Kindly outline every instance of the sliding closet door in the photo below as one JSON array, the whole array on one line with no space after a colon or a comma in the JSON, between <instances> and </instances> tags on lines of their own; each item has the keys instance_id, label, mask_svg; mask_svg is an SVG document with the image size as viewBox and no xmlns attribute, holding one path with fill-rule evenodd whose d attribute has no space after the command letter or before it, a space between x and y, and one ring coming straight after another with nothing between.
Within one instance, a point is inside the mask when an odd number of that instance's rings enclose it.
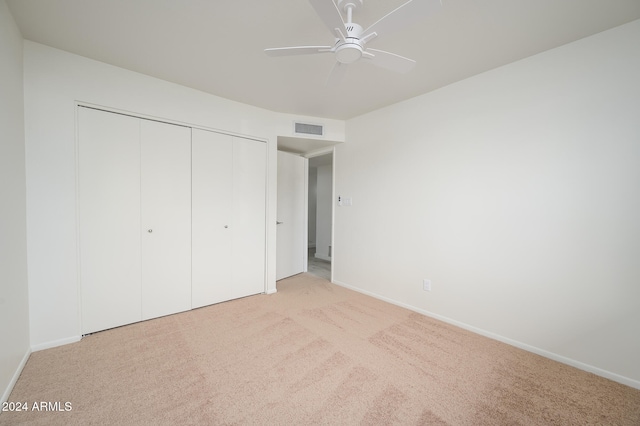
<instances>
[{"instance_id":1,"label":"sliding closet door","mask_svg":"<svg viewBox=\"0 0 640 426\"><path fill-rule=\"evenodd\" d=\"M232 136L196 129L192 129L192 183L193 209L192 213L193 227L192 241L193 247L192 278L192 304L194 308L229 300L231 296L230 288L232 280L231 269L232 253L231 249L232 235L234 230L231 207L232 199Z\"/></svg>"},{"instance_id":2,"label":"sliding closet door","mask_svg":"<svg viewBox=\"0 0 640 426\"><path fill-rule=\"evenodd\" d=\"M79 127L78 162L80 270L82 317L82 334L115 327L141 320L140 255L140 119L80 107L78 111Z\"/></svg>"},{"instance_id":3,"label":"sliding closet door","mask_svg":"<svg viewBox=\"0 0 640 426\"><path fill-rule=\"evenodd\" d=\"M233 231L232 251L234 255L232 264L233 276L233 284L231 290L231 297L235 298L264 292L265 274L265 256L266 226L265 221L266 213L265 209L266 191L266 143L234 137L233 142L233 201L232 205L233 225Z\"/></svg>"},{"instance_id":4,"label":"sliding closet door","mask_svg":"<svg viewBox=\"0 0 640 426\"><path fill-rule=\"evenodd\" d=\"M142 319L148 319L191 309L191 128L141 119L140 139L141 161L141 217L142 231L140 236L142 243Z\"/></svg>"}]
</instances>

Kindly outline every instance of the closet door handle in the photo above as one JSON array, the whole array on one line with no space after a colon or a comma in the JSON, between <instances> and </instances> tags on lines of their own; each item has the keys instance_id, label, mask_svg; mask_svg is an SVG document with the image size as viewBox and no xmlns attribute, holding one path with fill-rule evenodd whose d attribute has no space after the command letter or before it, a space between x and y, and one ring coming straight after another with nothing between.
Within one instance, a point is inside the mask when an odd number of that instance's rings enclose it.
<instances>
[{"instance_id":1,"label":"closet door handle","mask_svg":"<svg viewBox=\"0 0 640 426\"><path fill-rule=\"evenodd\" d=\"M152 229L148 229L148 233L152 233L154 231Z\"/></svg>"},{"instance_id":2,"label":"closet door handle","mask_svg":"<svg viewBox=\"0 0 640 426\"><path fill-rule=\"evenodd\" d=\"M228 225L224 225L225 230L227 227L228 229Z\"/></svg>"},{"instance_id":3,"label":"closet door handle","mask_svg":"<svg viewBox=\"0 0 640 426\"><path fill-rule=\"evenodd\" d=\"M279 225L284 223L285 222L277 221L276 220L276 225Z\"/></svg>"}]
</instances>

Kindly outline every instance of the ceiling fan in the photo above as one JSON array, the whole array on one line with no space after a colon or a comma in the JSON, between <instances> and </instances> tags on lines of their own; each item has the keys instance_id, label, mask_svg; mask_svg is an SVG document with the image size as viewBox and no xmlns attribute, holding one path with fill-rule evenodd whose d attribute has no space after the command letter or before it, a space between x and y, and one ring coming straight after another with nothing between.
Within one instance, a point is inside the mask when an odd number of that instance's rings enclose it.
<instances>
[{"instance_id":1,"label":"ceiling fan","mask_svg":"<svg viewBox=\"0 0 640 426\"><path fill-rule=\"evenodd\" d=\"M386 15L370 26L364 29L352 20L353 12L356 8L363 5L363 0L337 0L337 4L332 0L309 0L312 6L327 27L335 37L335 44L325 46L303 46L272 48L264 49L265 53L270 56L283 56L326 53L333 53L337 60L326 82L328 86L335 85L344 75L348 65L361 59L380 67L401 73L407 73L412 69L416 62L411 59L392 53L367 47L366 44L385 34L408 26L419 19L424 17L441 6L441 0L410 0ZM343 19L341 8L346 16L346 23Z\"/></svg>"}]
</instances>

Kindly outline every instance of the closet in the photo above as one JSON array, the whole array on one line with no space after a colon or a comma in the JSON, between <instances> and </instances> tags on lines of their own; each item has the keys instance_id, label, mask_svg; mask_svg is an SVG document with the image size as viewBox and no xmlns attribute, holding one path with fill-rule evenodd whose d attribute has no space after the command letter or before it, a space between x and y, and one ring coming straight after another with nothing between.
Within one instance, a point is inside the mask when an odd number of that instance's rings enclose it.
<instances>
[{"instance_id":1,"label":"closet","mask_svg":"<svg viewBox=\"0 0 640 426\"><path fill-rule=\"evenodd\" d=\"M82 330L84 334L161 316L264 291L265 250L266 144L262 142L84 107L78 107L78 173L79 241Z\"/></svg>"}]
</instances>

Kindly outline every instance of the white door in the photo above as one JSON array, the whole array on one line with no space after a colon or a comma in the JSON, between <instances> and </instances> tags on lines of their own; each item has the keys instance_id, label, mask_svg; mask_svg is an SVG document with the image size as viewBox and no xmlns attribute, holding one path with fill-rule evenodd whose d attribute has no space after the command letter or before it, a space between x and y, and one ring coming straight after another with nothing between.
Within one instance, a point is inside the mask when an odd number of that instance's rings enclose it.
<instances>
[{"instance_id":1,"label":"white door","mask_svg":"<svg viewBox=\"0 0 640 426\"><path fill-rule=\"evenodd\" d=\"M231 136L197 129L192 130L192 186L193 208L192 217L193 223L192 240L193 246L192 257L192 307L196 308L231 299L232 227L232 213L231 209L232 197L232 161L233 149Z\"/></svg>"},{"instance_id":2,"label":"white door","mask_svg":"<svg viewBox=\"0 0 640 426\"><path fill-rule=\"evenodd\" d=\"M140 253L140 147L139 143L140 119L81 107L78 109L79 125L78 163L79 201L79 227L82 334L108 329L141 320Z\"/></svg>"},{"instance_id":3,"label":"white door","mask_svg":"<svg viewBox=\"0 0 640 426\"><path fill-rule=\"evenodd\" d=\"M141 163L141 185L142 263L141 285L142 289L142 319L148 319L191 309L191 128L147 120L141 120L140 139Z\"/></svg>"},{"instance_id":4,"label":"white door","mask_svg":"<svg viewBox=\"0 0 640 426\"><path fill-rule=\"evenodd\" d=\"M78 172L79 179L80 255L82 330L84 334L190 309L191 305L191 150L190 128L80 107L78 111L79 119Z\"/></svg>"},{"instance_id":5,"label":"white door","mask_svg":"<svg viewBox=\"0 0 640 426\"><path fill-rule=\"evenodd\" d=\"M277 218L276 265L276 281L306 271L307 245L307 206L306 187L308 176L308 160L300 156L284 152L278 150L277 195Z\"/></svg>"},{"instance_id":6,"label":"white door","mask_svg":"<svg viewBox=\"0 0 640 426\"><path fill-rule=\"evenodd\" d=\"M197 307L264 292L265 274L266 232L265 216L266 212L266 147L265 143L197 129L193 129L193 161L192 166L193 186L193 223L192 306Z\"/></svg>"},{"instance_id":7,"label":"white door","mask_svg":"<svg viewBox=\"0 0 640 426\"><path fill-rule=\"evenodd\" d=\"M237 298L265 292L266 213L266 143L235 137L233 137L233 192L232 215L233 219L232 228L232 249L233 255L232 266L233 284L231 290L231 298Z\"/></svg>"}]
</instances>

